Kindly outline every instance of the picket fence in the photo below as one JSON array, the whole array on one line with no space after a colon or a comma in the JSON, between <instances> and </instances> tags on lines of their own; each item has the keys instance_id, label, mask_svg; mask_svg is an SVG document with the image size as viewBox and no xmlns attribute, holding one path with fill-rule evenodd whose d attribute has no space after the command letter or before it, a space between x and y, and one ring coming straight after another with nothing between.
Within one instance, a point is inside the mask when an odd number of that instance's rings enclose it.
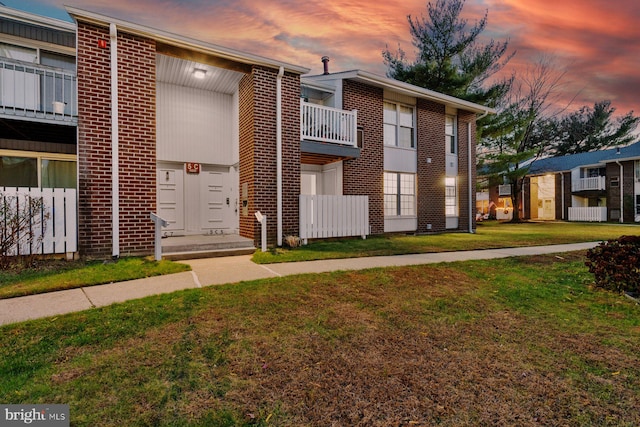
<instances>
[{"instance_id":1,"label":"picket fence","mask_svg":"<svg viewBox=\"0 0 640 427\"><path fill-rule=\"evenodd\" d=\"M357 236L364 238L370 234L369 221L368 196L304 195L300 195L300 215L299 219L300 237L305 245L310 238L323 238Z\"/></svg>"},{"instance_id":2,"label":"picket fence","mask_svg":"<svg viewBox=\"0 0 640 427\"><path fill-rule=\"evenodd\" d=\"M29 204L29 199L42 198L41 210L28 213L29 226L32 238L25 234L18 236L17 243L7 249L6 255L10 256L29 255L72 254L77 252L77 194L75 189L51 188L15 188L0 187L0 232L4 242L10 227L7 213L19 211Z\"/></svg>"}]
</instances>

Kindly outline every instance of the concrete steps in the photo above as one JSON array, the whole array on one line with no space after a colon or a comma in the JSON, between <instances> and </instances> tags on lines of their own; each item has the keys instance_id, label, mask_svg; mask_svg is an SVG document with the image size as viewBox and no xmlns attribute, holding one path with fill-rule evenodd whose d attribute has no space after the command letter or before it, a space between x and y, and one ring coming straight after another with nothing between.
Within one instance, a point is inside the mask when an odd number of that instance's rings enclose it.
<instances>
[{"instance_id":1,"label":"concrete steps","mask_svg":"<svg viewBox=\"0 0 640 427\"><path fill-rule=\"evenodd\" d=\"M162 239L162 255L163 259L176 260L182 260L231 256L252 254L256 250L252 240L233 234L227 234L223 235L193 235L187 236L167 237Z\"/></svg>"}]
</instances>

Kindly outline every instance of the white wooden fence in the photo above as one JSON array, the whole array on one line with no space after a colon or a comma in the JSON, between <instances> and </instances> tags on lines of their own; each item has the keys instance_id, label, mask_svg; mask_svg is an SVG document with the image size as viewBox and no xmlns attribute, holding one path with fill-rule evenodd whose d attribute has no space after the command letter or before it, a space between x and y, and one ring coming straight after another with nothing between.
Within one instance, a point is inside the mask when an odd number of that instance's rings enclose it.
<instances>
[{"instance_id":1,"label":"white wooden fence","mask_svg":"<svg viewBox=\"0 0 640 427\"><path fill-rule=\"evenodd\" d=\"M607 207L568 207L568 220L571 221L594 222L607 222Z\"/></svg>"},{"instance_id":2,"label":"white wooden fence","mask_svg":"<svg viewBox=\"0 0 640 427\"><path fill-rule=\"evenodd\" d=\"M20 210L29 203L29 199L42 198L42 208L37 212L31 212L29 222L33 239L20 238L17 244L7 250L7 255L56 254L72 254L77 252L77 217L76 190L58 188L54 189L22 188L12 188L0 187L0 203L2 203L3 212ZM3 214L0 218L0 230L3 240L9 228L6 219Z\"/></svg>"},{"instance_id":3,"label":"white wooden fence","mask_svg":"<svg viewBox=\"0 0 640 427\"><path fill-rule=\"evenodd\" d=\"M303 195L299 196L300 207L300 237L305 245L310 238L324 238L337 237L360 236L364 239L370 234L369 225L369 219L368 196Z\"/></svg>"}]
</instances>

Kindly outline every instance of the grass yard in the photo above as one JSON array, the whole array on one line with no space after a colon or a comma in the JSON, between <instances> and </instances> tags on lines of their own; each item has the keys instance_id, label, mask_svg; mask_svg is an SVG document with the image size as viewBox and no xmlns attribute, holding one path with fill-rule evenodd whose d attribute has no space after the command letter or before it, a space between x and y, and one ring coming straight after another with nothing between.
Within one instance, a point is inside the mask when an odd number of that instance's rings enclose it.
<instances>
[{"instance_id":1,"label":"grass yard","mask_svg":"<svg viewBox=\"0 0 640 427\"><path fill-rule=\"evenodd\" d=\"M1 299L81 287L169 274L189 270L188 265L166 261L157 262L142 258L122 258L115 262L106 262L98 261L92 262L55 260L39 261L35 268L16 270L0 271L0 299Z\"/></svg>"},{"instance_id":2,"label":"grass yard","mask_svg":"<svg viewBox=\"0 0 640 427\"><path fill-rule=\"evenodd\" d=\"M592 278L584 265L584 252L554 255L289 277L198 289L148 298L84 312L0 328L0 401L8 403L69 403L72 426L140 425L175 426L514 426L562 425L567 426L640 426L640 307L629 299L589 288Z\"/></svg>"},{"instance_id":3,"label":"grass yard","mask_svg":"<svg viewBox=\"0 0 640 427\"><path fill-rule=\"evenodd\" d=\"M276 248L264 253L259 251L254 254L253 261L260 264L327 259L437 252L545 245L609 240L625 235L640 235L640 225L598 224L567 222L535 222L516 224L489 221L478 224L476 233L451 233L415 236L409 235L371 236L364 240L357 238L337 240L323 240L313 241L309 245L291 249Z\"/></svg>"}]
</instances>

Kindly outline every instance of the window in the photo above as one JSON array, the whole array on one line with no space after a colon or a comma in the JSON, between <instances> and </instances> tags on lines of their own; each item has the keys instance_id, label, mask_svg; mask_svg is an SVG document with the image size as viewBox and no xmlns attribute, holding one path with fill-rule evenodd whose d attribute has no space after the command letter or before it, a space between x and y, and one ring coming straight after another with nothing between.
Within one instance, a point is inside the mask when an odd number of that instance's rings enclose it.
<instances>
[{"instance_id":1,"label":"window","mask_svg":"<svg viewBox=\"0 0 640 427\"><path fill-rule=\"evenodd\" d=\"M447 149L447 154L457 154L458 150L457 144L456 129L456 117L448 115L445 118L445 133Z\"/></svg>"},{"instance_id":2,"label":"window","mask_svg":"<svg viewBox=\"0 0 640 427\"><path fill-rule=\"evenodd\" d=\"M77 188L77 169L75 159L70 158L75 156L58 155L59 158L54 159L41 157L42 156L31 152L24 156L20 155L6 155L0 156L0 187L21 187L44 188Z\"/></svg>"},{"instance_id":3,"label":"window","mask_svg":"<svg viewBox=\"0 0 640 427\"><path fill-rule=\"evenodd\" d=\"M619 187L619 177L617 176L613 176L615 177L611 177L610 181L610 185L613 189L615 186L615 188Z\"/></svg>"},{"instance_id":4,"label":"window","mask_svg":"<svg viewBox=\"0 0 640 427\"><path fill-rule=\"evenodd\" d=\"M0 159L0 186L7 187L38 187L37 158L16 157L10 156L2 156Z\"/></svg>"},{"instance_id":5,"label":"window","mask_svg":"<svg viewBox=\"0 0 640 427\"><path fill-rule=\"evenodd\" d=\"M636 182L640 182L640 160L636 160L635 163L635 180Z\"/></svg>"},{"instance_id":6,"label":"window","mask_svg":"<svg viewBox=\"0 0 640 427\"><path fill-rule=\"evenodd\" d=\"M458 205L457 188L456 177L446 177L445 180L445 215L451 217L458 217Z\"/></svg>"},{"instance_id":7,"label":"window","mask_svg":"<svg viewBox=\"0 0 640 427\"><path fill-rule=\"evenodd\" d=\"M411 174L384 172L384 212L385 216L415 216L415 175Z\"/></svg>"},{"instance_id":8,"label":"window","mask_svg":"<svg viewBox=\"0 0 640 427\"><path fill-rule=\"evenodd\" d=\"M388 102L384 102L384 144L388 146L395 146L405 148L415 148L414 137L414 111L413 107Z\"/></svg>"}]
</instances>

